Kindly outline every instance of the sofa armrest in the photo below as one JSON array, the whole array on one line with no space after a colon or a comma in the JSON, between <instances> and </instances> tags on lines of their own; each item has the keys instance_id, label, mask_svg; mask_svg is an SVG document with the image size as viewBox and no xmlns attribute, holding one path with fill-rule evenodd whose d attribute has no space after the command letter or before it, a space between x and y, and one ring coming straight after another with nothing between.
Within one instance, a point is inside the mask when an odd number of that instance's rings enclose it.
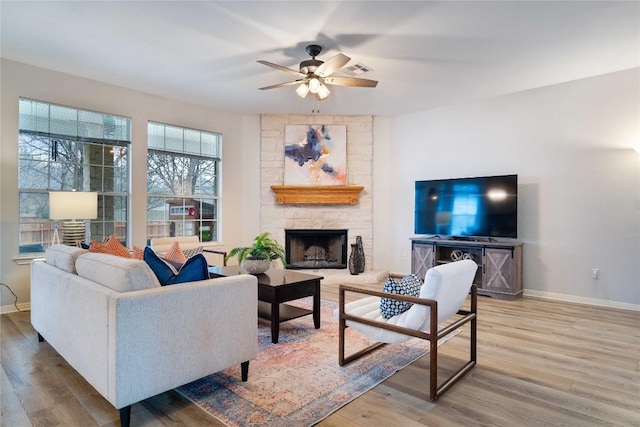
<instances>
[{"instance_id":1,"label":"sofa armrest","mask_svg":"<svg viewBox=\"0 0 640 427\"><path fill-rule=\"evenodd\" d=\"M249 274L229 277L204 280L139 291L116 294L109 299L109 400L115 407L120 408L243 362L257 358L257 279Z\"/></svg>"}]
</instances>

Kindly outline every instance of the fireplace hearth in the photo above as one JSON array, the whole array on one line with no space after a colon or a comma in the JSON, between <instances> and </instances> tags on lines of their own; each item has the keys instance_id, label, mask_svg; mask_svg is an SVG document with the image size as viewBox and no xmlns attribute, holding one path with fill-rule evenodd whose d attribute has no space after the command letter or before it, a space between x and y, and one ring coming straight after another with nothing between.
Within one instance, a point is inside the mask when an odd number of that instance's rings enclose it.
<instances>
[{"instance_id":1,"label":"fireplace hearth","mask_svg":"<svg viewBox=\"0 0 640 427\"><path fill-rule=\"evenodd\" d=\"M347 268L347 229L330 230L318 229L287 229L285 232L285 245L287 269L316 269L320 268L333 269L343 269Z\"/></svg>"}]
</instances>

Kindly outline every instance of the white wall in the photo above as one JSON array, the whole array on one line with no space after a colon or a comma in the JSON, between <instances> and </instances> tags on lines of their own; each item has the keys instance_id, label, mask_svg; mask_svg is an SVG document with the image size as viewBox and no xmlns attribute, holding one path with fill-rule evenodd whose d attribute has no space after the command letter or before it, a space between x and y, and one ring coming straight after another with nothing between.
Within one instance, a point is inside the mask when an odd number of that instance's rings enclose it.
<instances>
[{"instance_id":1,"label":"white wall","mask_svg":"<svg viewBox=\"0 0 640 427\"><path fill-rule=\"evenodd\" d=\"M376 198L376 211L392 204L392 237L389 270L410 271L410 238L413 234L413 188L415 180L517 173L519 177L518 240L524 242L524 288L534 293L571 295L582 298L640 305L640 155L630 148L640 139L640 74L638 68L459 106L455 106L397 117L392 120L391 150L387 169L377 167L376 180L391 179L390 200ZM601 279L597 280L591 278L591 268L600 268Z\"/></svg>"},{"instance_id":2,"label":"white wall","mask_svg":"<svg viewBox=\"0 0 640 427\"><path fill-rule=\"evenodd\" d=\"M17 295L19 304L29 301L29 266L16 263L18 247L18 186L17 155L18 121L18 97L26 97L91 110L132 117L131 186L131 212L130 243L140 246L146 244L146 128L148 120L222 133L223 137L223 174L222 178L223 210L223 228L221 235L226 248L237 245L252 238L259 225L259 204L253 206L259 195L258 163L259 155L259 116L243 116L178 102L151 95L22 64L2 59L1 68L1 131L0 158L0 281L9 285ZM12 307L14 299L7 289L1 287L1 307ZM252 230L243 226L244 220L256 222Z\"/></svg>"}]
</instances>

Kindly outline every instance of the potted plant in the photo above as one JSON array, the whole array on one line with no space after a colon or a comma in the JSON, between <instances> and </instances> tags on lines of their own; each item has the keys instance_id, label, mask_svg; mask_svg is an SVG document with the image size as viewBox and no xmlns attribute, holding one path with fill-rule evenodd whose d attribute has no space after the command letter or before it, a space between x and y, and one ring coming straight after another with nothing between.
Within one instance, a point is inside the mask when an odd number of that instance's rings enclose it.
<instances>
[{"instance_id":1,"label":"potted plant","mask_svg":"<svg viewBox=\"0 0 640 427\"><path fill-rule=\"evenodd\" d=\"M282 245L275 240L271 238L269 232L265 232L254 238L254 245L246 247L237 247L230 250L227 256L227 261L236 255L238 262L245 271L252 274L260 274L265 272L270 266L272 260L279 259L285 267L286 263L285 250Z\"/></svg>"}]
</instances>

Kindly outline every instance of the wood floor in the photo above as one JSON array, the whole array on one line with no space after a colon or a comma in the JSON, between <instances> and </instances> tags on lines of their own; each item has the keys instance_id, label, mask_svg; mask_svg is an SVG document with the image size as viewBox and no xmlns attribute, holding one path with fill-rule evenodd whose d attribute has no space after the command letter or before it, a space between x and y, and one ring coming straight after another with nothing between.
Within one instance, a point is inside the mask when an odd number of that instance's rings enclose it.
<instances>
[{"instance_id":1,"label":"wood floor","mask_svg":"<svg viewBox=\"0 0 640 427\"><path fill-rule=\"evenodd\" d=\"M528 298L515 301L503 301L480 296L478 323L478 366L434 404L428 400L428 356L420 359L322 421L317 425L326 427L453 426L640 426L640 313ZM118 412L101 397L46 343L38 343L28 312L1 315L1 403L0 426L119 426ZM173 390L132 406L132 426L223 426ZM461 334L440 347L442 373L452 369L468 354L468 331L466 327ZM336 287L324 286L323 299L337 300Z\"/></svg>"}]
</instances>

